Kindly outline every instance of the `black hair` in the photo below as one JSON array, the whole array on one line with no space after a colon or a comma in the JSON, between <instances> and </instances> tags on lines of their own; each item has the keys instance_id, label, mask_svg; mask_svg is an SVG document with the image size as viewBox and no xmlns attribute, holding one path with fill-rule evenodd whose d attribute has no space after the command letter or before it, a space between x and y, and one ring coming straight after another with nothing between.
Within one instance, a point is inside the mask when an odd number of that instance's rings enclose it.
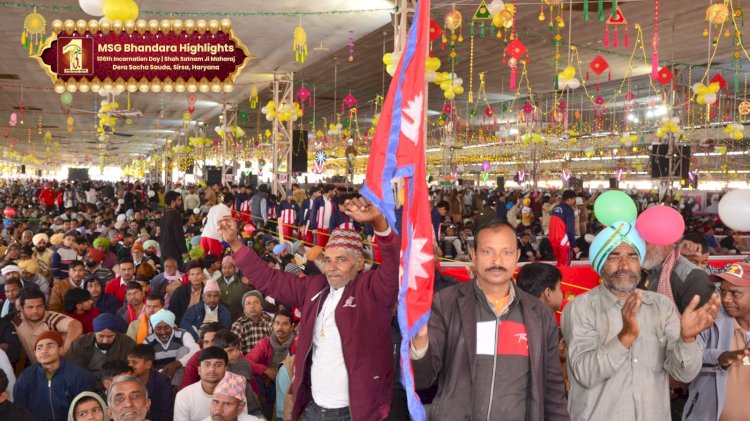
<instances>
[{"instance_id":1,"label":"black hair","mask_svg":"<svg viewBox=\"0 0 750 421\"><path fill-rule=\"evenodd\" d=\"M134 346L127 354L128 357L131 357L141 359L148 361L155 361L155 351L153 346L145 344L140 344Z\"/></svg>"},{"instance_id":2,"label":"black hair","mask_svg":"<svg viewBox=\"0 0 750 421\"><path fill-rule=\"evenodd\" d=\"M201 270L202 272L203 268L203 267L201 263L197 261L190 261L192 262L188 263L185 269L186 273L188 273L193 269L197 268Z\"/></svg>"},{"instance_id":3,"label":"black hair","mask_svg":"<svg viewBox=\"0 0 750 421\"><path fill-rule=\"evenodd\" d=\"M80 288L72 288L66 292L64 296L64 301L65 311L69 313L73 313L75 311L76 305L84 302L91 299L91 296L88 290Z\"/></svg>"},{"instance_id":4,"label":"black hair","mask_svg":"<svg viewBox=\"0 0 750 421\"><path fill-rule=\"evenodd\" d=\"M223 329L215 333L214 342L214 346L222 348L226 348L230 346L240 346L240 340L238 336L234 333L227 329Z\"/></svg>"},{"instance_id":5,"label":"black hair","mask_svg":"<svg viewBox=\"0 0 750 421\"><path fill-rule=\"evenodd\" d=\"M701 254L705 254L709 253L709 246L706 238L704 234L699 232L693 231L684 235L683 240L693 242L691 243L699 244L701 248Z\"/></svg>"},{"instance_id":6,"label":"black hair","mask_svg":"<svg viewBox=\"0 0 750 421\"><path fill-rule=\"evenodd\" d=\"M227 204L228 203L233 203L235 200L235 196L231 193L225 193L223 199L223 203Z\"/></svg>"},{"instance_id":7,"label":"black hair","mask_svg":"<svg viewBox=\"0 0 750 421\"><path fill-rule=\"evenodd\" d=\"M200 330L200 337L202 338L204 337L206 333L217 332L222 331L220 330L227 329L221 323L217 322L211 322L203 325Z\"/></svg>"},{"instance_id":8,"label":"black hair","mask_svg":"<svg viewBox=\"0 0 750 421\"><path fill-rule=\"evenodd\" d=\"M520 289L538 298L542 295L545 289L555 290L562 279L562 273L558 268L552 265L544 263L530 263L523 266L518 274L517 285Z\"/></svg>"},{"instance_id":9,"label":"black hair","mask_svg":"<svg viewBox=\"0 0 750 421\"><path fill-rule=\"evenodd\" d=\"M78 237L76 237L75 242L76 244L81 245L79 244L84 244L88 245L88 240L86 237L82 236Z\"/></svg>"},{"instance_id":10,"label":"black hair","mask_svg":"<svg viewBox=\"0 0 750 421\"><path fill-rule=\"evenodd\" d=\"M44 294L37 288L25 288L19 292L18 299L19 297L21 307L23 307L27 300L42 299L46 308L46 299Z\"/></svg>"},{"instance_id":11,"label":"black hair","mask_svg":"<svg viewBox=\"0 0 750 421\"><path fill-rule=\"evenodd\" d=\"M3 370L0 370L0 393L5 392L7 389L9 384L9 380L6 374Z\"/></svg>"},{"instance_id":12,"label":"black hair","mask_svg":"<svg viewBox=\"0 0 750 421\"><path fill-rule=\"evenodd\" d=\"M19 288L22 288L22 282L20 278L7 278L5 281L4 285L8 285L13 284L19 286Z\"/></svg>"},{"instance_id":13,"label":"black hair","mask_svg":"<svg viewBox=\"0 0 750 421\"><path fill-rule=\"evenodd\" d=\"M152 294L154 293L147 295L145 299L147 301L153 301L157 300L161 302L162 306L165 304L165 300L163 296L159 294Z\"/></svg>"},{"instance_id":14,"label":"black hair","mask_svg":"<svg viewBox=\"0 0 750 421\"><path fill-rule=\"evenodd\" d=\"M473 233L474 240L473 245L474 250L476 251L479 241L479 233L484 230L495 230L503 228L508 228L515 236L515 228L506 221L498 218L495 218L491 220L484 223L480 224L474 228Z\"/></svg>"},{"instance_id":15,"label":"black hair","mask_svg":"<svg viewBox=\"0 0 750 421\"><path fill-rule=\"evenodd\" d=\"M102 381L106 379L112 379L117 376L123 374L129 374L131 370L127 362L122 360L111 360L104 363L101 368L100 373L100 380Z\"/></svg>"},{"instance_id":16,"label":"black hair","mask_svg":"<svg viewBox=\"0 0 750 421\"><path fill-rule=\"evenodd\" d=\"M273 317L273 321L275 321L278 316L281 316L288 317L290 322L291 323L293 319L292 315L290 311L286 309L280 309L275 313Z\"/></svg>"},{"instance_id":17,"label":"black hair","mask_svg":"<svg viewBox=\"0 0 750 421\"><path fill-rule=\"evenodd\" d=\"M436 208L442 208L448 210L450 209L450 205L446 200L445 202L444 200L437 203Z\"/></svg>"},{"instance_id":18,"label":"black hair","mask_svg":"<svg viewBox=\"0 0 750 421\"><path fill-rule=\"evenodd\" d=\"M125 263L129 263L133 265L135 268L135 265L133 259L128 257L126 257L119 260L118 264L121 265Z\"/></svg>"},{"instance_id":19,"label":"black hair","mask_svg":"<svg viewBox=\"0 0 750 421\"><path fill-rule=\"evenodd\" d=\"M170 190L170 191L166 193L164 198L165 202L168 206L170 205L182 195L180 193L173 190Z\"/></svg>"},{"instance_id":20,"label":"black hair","mask_svg":"<svg viewBox=\"0 0 750 421\"><path fill-rule=\"evenodd\" d=\"M572 190L565 190L562 195L562 201L567 201L565 200L573 199L576 197L576 193Z\"/></svg>"},{"instance_id":21,"label":"black hair","mask_svg":"<svg viewBox=\"0 0 750 421\"><path fill-rule=\"evenodd\" d=\"M69 263L69 269L70 269L81 266L85 266L83 262L79 260L74 260Z\"/></svg>"},{"instance_id":22,"label":"black hair","mask_svg":"<svg viewBox=\"0 0 750 421\"><path fill-rule=\"evenodd\" d=\"M136 281L135 280L133 281L127 282L126 287L126 291L131 290L136 290L143 291L143 286Z\"/></svg>"},{"instance_id":23,"label":"black hair","mask_svg":"<svg viewBox=\"0 0 750 421\"><path fill-rule=\"evenodd\" d=\"M199 364L206 360L213 359L219 359L223 360L228 365L228 356L226 352L221 348L217 346L212 346L203 349L199 357Z\"/></svg>"},{"instance_id":24,"label":"black hair","mask_svg":"<svg viewBox=\"0 0 750 421\"><path fill-rule=\"evenodd\" d=\"M219 260L218 256L217 256L213 254L209 254L205 256L203 260L203 264L204 268L208 268L214 263L218 262Z\"/></svg>"}]
</instances>

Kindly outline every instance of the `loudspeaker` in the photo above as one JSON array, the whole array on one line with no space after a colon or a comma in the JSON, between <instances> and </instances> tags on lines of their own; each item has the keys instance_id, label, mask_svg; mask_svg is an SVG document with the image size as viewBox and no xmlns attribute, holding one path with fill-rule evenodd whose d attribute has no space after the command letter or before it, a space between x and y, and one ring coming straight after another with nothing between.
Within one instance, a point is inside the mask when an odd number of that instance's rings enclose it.
<instances>
[{"instance_id":1,"label":"loudspeaker","mask_svg":"<svg viewBox=\"0 0 750 421\"><path fill-rule=\"evenodd\" d=\"M688 173L690 169L691 146L687 145L680 145L673 153L673 171L671 175L669 173L669 166L668 145L663 144L651 145L651 154L650 158L651 170L651 174L652 178L661 178L673 176L688 180Z\"/></svg>"},{"instance_id":2,"label":"loudspeaker","mask_svg":"<svg viewBox=\"0 0 750 421\"><path fill-rule=\"evenodd\" d=\"M302 173L308 171L307 167L308 161L308 132L305 130L293 130L292 135L292 161L291 166L292 172Z\"/></svg>"},{"instance_id":3,"label":"loudspeaker","mask_svg":"<svg viewBox=\"0 0 750 421\"><path fill-rule=\"evenodd\" d=\"M505 181L504 177L500 176L502 177L497 177L497 189L501 191L504 191L504 185Z\"/></svg>"},{"instance_id":4,"label":"loudspeaker","mask_svg":"<svg viewBox=\"0 0 750 421\"><path fill-rule=\"evenodd\" d=\"M87 168L74 168L70 167L72 168L68 168L68 181L86 181L90 180L89 173Z\"/></svg>"},{"instance_id":5,"label":"loudspeaker","mask_svg":"<svg viewBox=\"0 0 750 421\"><path fill-rule=\"evenodd\" d=\"M258 181L258 176L248 172L242 172L240 178L240 185L243 186L250 186L254 188L257 187Z\"/></svg>"},{"instance_id":6,"label":"loudspeaker","mask_svg":"<svg viewBox=\"0 0 750 421\"><path fill-rule=\"evenodd\" d=\"M619 188L619 184L618 180L614 177L610 177L609 180L609 189L617 189Z\"/></svg>"},{"instance_id":7,"label":"loudspeaker","mask_svg":"<svg viewBox=\"0 0 750 421\"><path fill-rule=\"evenodd\" d=\"M26 174L26 167L25 165L21 165L20 169L20 173L22 174Z\"/></svg>"},{"instance_id":8,"label":"loudspeaker","mask_svg":"<svg viewBox=\"0 0 750 421\"><path fill-rule=\"evenodd\" d=\"M216 166L204 166L205 174L205 180L207 185L210 186L216 184L222 185L221 167Z\"/></svg>"},{"instance_id":9,"label":"loudspeaker","mask_svg":"<svg viewBox=\"0 0 750 421\"><path fill-rule=\"evenodd\" d=\"M37 170L36 172L36 176L38 177L42 177L42 170Z\"/></svg>"}]
</instances>

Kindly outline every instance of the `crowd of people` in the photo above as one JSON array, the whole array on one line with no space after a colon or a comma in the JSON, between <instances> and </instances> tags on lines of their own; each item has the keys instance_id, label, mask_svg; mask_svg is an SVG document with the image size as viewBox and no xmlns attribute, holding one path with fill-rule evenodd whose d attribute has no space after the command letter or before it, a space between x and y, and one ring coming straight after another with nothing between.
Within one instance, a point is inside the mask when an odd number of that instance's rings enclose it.
<instances>
[{"instance_id":1,"label":"crowd of people","mask_svg":"<svg viewBox=\"0 0 750 421\"><path fill-rule=\"evenodd\" d=\"M350 188L329 185L297 186L275 197L266 186L162 186L157 184L7 180L0 188L4 217L0 248L0 419L77 420L408 420L407 393L399 382L399 331L393 311L399 287L400 239L381 213ZM750 323L750 266L746 261L719 268L707 264L710 254L740 254L747 249L742 237L725 229L714 216L699 214L690 200L633 192L639 210L662 203L680 210L688 226L683 240L673 245L648 244L630 224L600 227L592 213L597 194L584 191L505 191L469 188L432 191L432 223L436 237L435 296L428 326L412 341L411 356L419 396L433 420L669 419L738 420L750 409L741 394L750 371L750 352L746 347ZM588 258L602 285L566 304L559 325L555 315L563 305L559 266ZM439 261L456 260L471 266L473 279L463 284L441 273Z\"/></svg>"}]
</instances>

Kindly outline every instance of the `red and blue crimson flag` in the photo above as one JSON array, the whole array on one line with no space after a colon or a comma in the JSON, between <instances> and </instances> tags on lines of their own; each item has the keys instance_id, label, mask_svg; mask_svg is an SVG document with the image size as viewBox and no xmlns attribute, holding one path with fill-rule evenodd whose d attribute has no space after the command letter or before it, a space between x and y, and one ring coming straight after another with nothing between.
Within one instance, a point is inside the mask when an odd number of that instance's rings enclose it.
<instances>
[{"instance_id":1,"label":"red and blue crimson flag","mask_svg":"<svg viewBox=\"0 0 750 421\"><path fill-rule=\"evenodd\" d=\"M402 337L400 346L401 366L401 380L406 391L410 413L414 421L421 421L425 419L424 411L414 387L414 377L409 353L412 339L428 321L432 302L434 273L434 234L432 229L425 160L425 119L426 101L425 64L428 54L430 15L430 0L419 0L406 45L386 96L378 125L372 141L365 182L361 194L382 211L391 227L401 233L401 275L398 302L398 319ZM395 199L392 184L395 178L404 177L404 200L401 226L396 228Z\"/></svg>"}]
</instances>

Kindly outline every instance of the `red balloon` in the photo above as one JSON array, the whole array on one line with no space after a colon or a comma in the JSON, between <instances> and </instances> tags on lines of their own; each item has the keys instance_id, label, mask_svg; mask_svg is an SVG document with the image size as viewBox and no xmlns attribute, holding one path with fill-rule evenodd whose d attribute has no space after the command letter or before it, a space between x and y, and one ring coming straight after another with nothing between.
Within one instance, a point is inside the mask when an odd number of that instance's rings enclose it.
<instances>
[{"instance_id":1,"label":"red balloon","mask_svg":"<svg viewBox=\"0 0 750 421\"><path fill-rule=\"evenodd\" d=\"M191 104L191 105L188 106L188 112L192 114L195 110L195 106Z\"/></svg>"},{"instance_id":2,"label":"red balloon","mask_svg":"<svg viewBox=\"0 0 750 421\"><path fill-rule=\"evenodd\" d=\"M16 210L10 207L6 207L4 210L3 214L5 217L12 218L16 216Z\"/></svg>"},{"instance_id":3,"label":"red balloon","mask_svg":"<svg viewBox=\"0 0 750 421\"><path fill-rule=\"evenodd\" d=\"M676 243L684 235L685 225L682 215L676 209L666 206L652 206L645 211L636 219L636 228L643 239L649 243L657 245L671 245Z\"/></svg>"},{"instance_id":4,"label":"red balloon","mask_svg":"<svg viewBox=\"0 0 750 421\"><path fill-rule=\"evenodd\" d=\"M243 231L248 234L252 234L256 229L256 228L253 224L249 223L244 226Z\"/></svg>"}]
</instances>

